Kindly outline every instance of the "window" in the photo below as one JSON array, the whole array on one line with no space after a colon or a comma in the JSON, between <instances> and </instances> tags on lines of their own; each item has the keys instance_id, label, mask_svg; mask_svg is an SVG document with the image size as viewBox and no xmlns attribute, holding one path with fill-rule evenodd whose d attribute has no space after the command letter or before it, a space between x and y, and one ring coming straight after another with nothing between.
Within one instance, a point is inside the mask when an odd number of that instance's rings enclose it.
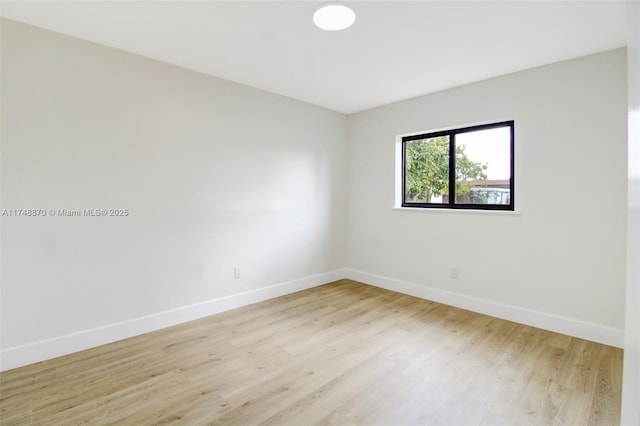
<instances>
[{"instance_id":1,"label":"window","mask_svg":"<svg viewBox=\"0 0 640 426\"><path fill-rule=\"evenodd\" d=\"M490 210L514 210L514 121L496 123L402 137L402 207L440 208Z\"/></svg>"}]
</instances>

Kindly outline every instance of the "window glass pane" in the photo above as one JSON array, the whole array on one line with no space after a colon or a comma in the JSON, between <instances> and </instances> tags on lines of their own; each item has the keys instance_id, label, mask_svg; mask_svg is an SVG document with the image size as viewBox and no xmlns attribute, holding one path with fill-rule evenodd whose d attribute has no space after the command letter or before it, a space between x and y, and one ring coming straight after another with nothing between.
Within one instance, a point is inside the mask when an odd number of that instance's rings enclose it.
<instances>
[{"instance_id":1,"label":"window glass pane","mask_svg":"<svg viewBox=\"0 0 640 426\"><path fill-rule=\"evenodd\" d=\"M492 204L505 205L510 204L511 195L510 190L511 170L510 163L511 159L510 128L509 126L456 134L456 164L455 168L456 180L456 191L455 204Z\"/></svg>"},{"instance_id":2,"label":"window glass pane","mask_svg":"<svg viewBox=\"0 0 640 426\"><path fill-rule=\"evenodd\" d=\"M440 136L405 142L405 202L442 204L448 203L449 181L449 136Z\"/></svg>"}]
</instances>

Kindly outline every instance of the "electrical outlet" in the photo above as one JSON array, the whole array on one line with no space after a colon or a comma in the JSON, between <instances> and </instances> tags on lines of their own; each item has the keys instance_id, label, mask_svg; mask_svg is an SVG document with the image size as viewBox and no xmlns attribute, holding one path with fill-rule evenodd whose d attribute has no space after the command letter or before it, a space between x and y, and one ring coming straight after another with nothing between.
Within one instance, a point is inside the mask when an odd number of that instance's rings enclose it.
<instances>
[{"instance_id":1,"label":"electrical outlet","mask_svg":"<svg viewBox=\"0 0 640 426\"><path fill-rule=\"evenodd\" d=\"M459 277L459 271L458 267L451 267L450 272L450 277L456 279Z\"/></svg>"},{"instance_id":2,"label":"electrical outlet","mask_svg":"<svg viewBox=\"0 0 640 426\"><path fill-rule=\"evenodd\" d=\"M240 277L240 268L238 267L234 267L234 279L239 279Z\"/></svg>"}]
</instances>

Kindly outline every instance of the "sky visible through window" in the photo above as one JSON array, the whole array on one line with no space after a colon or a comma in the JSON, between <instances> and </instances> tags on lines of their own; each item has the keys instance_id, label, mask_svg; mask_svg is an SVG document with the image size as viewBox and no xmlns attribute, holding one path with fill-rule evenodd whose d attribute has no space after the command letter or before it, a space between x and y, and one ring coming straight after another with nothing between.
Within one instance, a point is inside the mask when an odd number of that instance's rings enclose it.
<instances>
[{"instance_id":1,"label":"sky visible through window","mask_svg":"<svg viewBox=\"0 0 640 426\"><path fill-rule=\"evenodd\" d=\"M486 174L488 180L510 179L510 127L502 127L464 133L456 135L456 146L463 146L466 154L472 161L487 165Z\"/></svg>"}]
</instances>

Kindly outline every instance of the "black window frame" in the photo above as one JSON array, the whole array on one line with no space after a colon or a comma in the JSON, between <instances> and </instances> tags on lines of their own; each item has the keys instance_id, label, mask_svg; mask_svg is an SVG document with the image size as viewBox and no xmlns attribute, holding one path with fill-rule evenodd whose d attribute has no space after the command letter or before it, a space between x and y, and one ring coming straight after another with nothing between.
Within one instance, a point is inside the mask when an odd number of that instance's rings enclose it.
<instances>
[{"instance_id":1,"label":"black window frame","mask_svg":"<svg viewBox=\"0 0 640 426\"><path fill-rule=\"evenodd\" d=\"M431 132L407 136L402 137L402 201L401 206L407 208L423 208L473 210L490 210L511 211L515 211L515 168L514 166L515 130L514 120L508 120L499 122ZM509 186L510 192L510 204L483 204L455 203L455 163L456 135L471 132L496 128L510 127L510 182ZM407 202L406 197L406 143L411 141L436 137L440 136L449 136L449 192L448 203L435 203Z\"/></svg>"}]
</instances>

